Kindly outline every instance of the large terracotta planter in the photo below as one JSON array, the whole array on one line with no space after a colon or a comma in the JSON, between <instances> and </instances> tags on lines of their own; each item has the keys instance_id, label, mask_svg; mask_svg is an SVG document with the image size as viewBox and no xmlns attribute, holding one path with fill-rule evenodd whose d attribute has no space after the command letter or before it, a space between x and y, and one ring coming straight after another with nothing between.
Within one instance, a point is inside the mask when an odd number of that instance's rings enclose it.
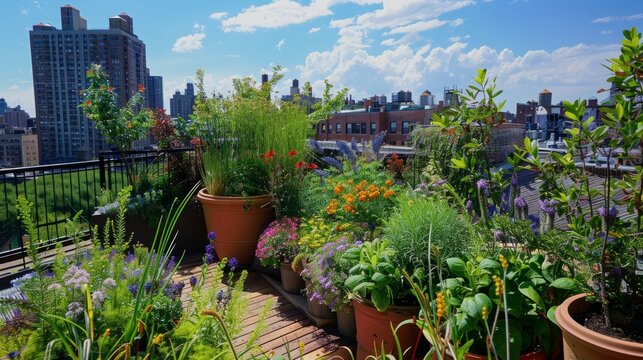
<instances>
[{"instance_id":1,"label":"large terracotta planter","mask_svg":"<svg viewBox=\"0 0 643 360\"><path fill-rule=\"evenodd\" d=\"M280 266L281 283L284 290L289 293L296 294L300 294L305 287L304 281L300 274L299 274L292 269L291 264L282 263Z\"/></svg>"},{"instance_id":2,"label":"large terracotta planter","mask_svg":"<svg viewBox=\"0 0 643 360\"><path fill-rule=\"evenodd\" d=\"M355 338L356 334L356 328L355 313L353 307L349 306L337 312L337 325L339 333L344 336L351 338Z\"/></svg>"},{"instance_id":3,"label":"large terracotta planter","mask_svg":"<svg viewBox=\"0 0 643 360\"><path fill-rule=\"evenodd\" d=\"M353 305L355 313L356 327L356 336L358 345L357 352L357 359L362 360L370 355L374 355L374 346L379 353L383 342L385 353L392 353L395 349L395 340L391 328L391 323L395 329L399 323L418 315L419 307L412 307L390 306L386 312L379 312L375 307L353 299ZM401 327L397 332L397 336L401 346L402 351L409 348L413 348L421 335L419 327L413 324L409 324ZM406 352L404 359L411 359L413 350ZM397 353L393 354L397 357Z\"/></svg>"},{"instance_id":4,"label":"large terracotta planter","mask_svg":"<svg viewBox=\"0 0 643 360\"><path fill-rule=\"evenodd\" d=\"M528 352L530 353L521 354L519 358L521 360L544 360L548 359L545 352L541 350L542 351ZM467 353L467 355L465 355L465 360L488 360L488 359L487 355L481 355L477 354Z\"/></svg>"},{"instance_id":5,"label":"large terracotta planter","mask_svg":"<svg viewBox=\"0 0 643 360\"><path fill-rule=\"evenodd\" d=\"M213 244L219 259L236 257L242 266L247 266L252 263L259 237L263 230L274 218L274 211L270 196L235 197L213 196L208 194L206 190L202 188L197 196L202 205L208 232L215 231L217 236Z\"/></svg>"},{"instance_id":6,"label":"large terracotta planter","mask_svg":"<svg viewBox=\"0 0 643 360\"><path fill-rule=\"evenodd\" d=\"M577 322L572 318L573 315L585 313L589 310L590 304L585 300L586 294L579 294L566 299L557 309L555 315L557 322L563 333L563 341L564 359L569 360L626 360L643 359L643 344L625 341L603 335L588 329Z\"/></svg>"}]
</instances>

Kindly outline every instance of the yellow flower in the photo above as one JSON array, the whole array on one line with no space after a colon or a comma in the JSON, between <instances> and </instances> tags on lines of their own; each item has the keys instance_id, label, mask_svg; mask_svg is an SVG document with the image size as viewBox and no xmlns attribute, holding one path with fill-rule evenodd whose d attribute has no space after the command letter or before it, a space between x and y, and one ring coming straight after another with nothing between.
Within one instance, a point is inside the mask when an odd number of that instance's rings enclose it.
<instances>
[{"instance_id":1,"label":"yellow flower","mask_svg":"<svg viewBox=\"0 0 643 360\"><path fill-rule=\"evenodd\" d=\"M109 337L111 332L109 328L107 329L106 330L103 335L103 337Z\"/></svg>"},{"instance_id":2,"label":"yellow flower","mask_svg":"<svg viewBox=\"0 0 643 360\"><path fill-rule=\"evenodd\" d=\"M487 319L488 315L488 311L485 305L482 309L482 317L485 321Z\"/></svg>"},{"instance_id":3,"label":"yellow flower","mask_svg":"<svg viewBox=\"0 0 643 360\"><path fill-rule=\"evenodd\" d=\"M164 334L160 334L156 336L153 341L155 345L159 345L163 342L164 338Z\"/></svg>"},{"instance_id":4,"label":"yellow flower","mask_svg":"<svg viewBox=\"0 0 643 360\"><path fill-rule=\"evenodd\" d=\"M440 318L444 316L446 308L446 305L444 297L444 293L441 291L437 293L436 300L436 314L438 318Z\"/></svg>"},{"instance_id":5,"label":"yellow flower","mask_svg":"<svg viewBox=\"0 0 643 360\"><path fill-rule=\"evenodd\" d=\"M508 265L508 263L505 257L501 254L500 253L499 258L500 262L503 269L506 269Z\"/></svg>"},{"instance_id":6,"label":"yellow flower","mask_svg":"<svg viewBox=\"0 0 643 360\"><path fill-rule=\"evenodd\" d=\"M350 185L353 185L353 181L354 180L350 179L346 182Z\"/></svg>"}]
</instances>

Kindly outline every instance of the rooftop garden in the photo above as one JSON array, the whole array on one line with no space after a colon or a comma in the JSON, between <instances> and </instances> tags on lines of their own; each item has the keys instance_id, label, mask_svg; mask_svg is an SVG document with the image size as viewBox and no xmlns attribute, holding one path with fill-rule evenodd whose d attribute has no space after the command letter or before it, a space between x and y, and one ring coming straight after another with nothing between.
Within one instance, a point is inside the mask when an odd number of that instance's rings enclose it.
<instances>
[{"instance_id":1,"label":"rooftop garden","mask_svg":"<svg viewBox=\"0 0 643 360\"><path fill-rule=\"evenodd\" d=\"M502 92L484 68L477 71L470 86L460 93L461 104L434 115L431 127L413 131L414 158L380 155L384 132L367 143L337 141L338 152L328 153L311 137L313 126L340 108L345 89L332 94L328 82L323 101L308 115L304 103L276 103L270 99L271 88L281 79L280 69L275 67L271 82L257 85L250 79L237 80L232 95L205 94L202 71L197 71L197 99L191 123L178 125L183 143L189 136L195 146L202 182L161 210L157 227L144 246L137 245L127 229L132 190L140 181L126 163L124 170L129 184L114 197L113 216L91 230L91 246L66 253L59 249L52 264L41 261L39 235L32 218L33 204L21 197L16 206L26 238L32 271L13 281L14 297L0 299L0 354L23 359L147 359L278 358L254 342L265 329L261 317L245 343L232 340L244 330L241 320L247 306L242 289L249 271L261 271L281 278L280 292L305 295L308 315L317 320L337 319L337 330L347 339L354 337L351 358L438 359L555 359L560 358L631 359L643 357L643 166L636 165L633 172L617 177L611 171L630 151L643 148L643 49L640 35L635 28L625 31L620 56L605 63L616 91L614 106L602 108L603 118L586 117L584 101L564 101L565 115L572 122L564 138L568 152L540 154L537 143L526 139L500 168L488 161L492 129L503 121ZM92 68L83 108L120 151L124 151L151 126L150 114L137 111L137 97L126 108L118 108L105 75L98 66ZM182 212L195 195L202 204L207 238L178 239L175 232ZM189 279L189 284L173 281L184 257L171 255L186 240L205 249L201 274ZM599 153L607 157L605 176L592 175L581 160L589 153ZM156 133L170 145L176 124L156 113ZM537 178L537 198L527 197L519 180L526 172ZM82 238L75 217L67 223L77 245ZM189 293L190 303L181 302L182 294ZM295 348L289 357L304 357Z\"/></svg>"}]
</instances>

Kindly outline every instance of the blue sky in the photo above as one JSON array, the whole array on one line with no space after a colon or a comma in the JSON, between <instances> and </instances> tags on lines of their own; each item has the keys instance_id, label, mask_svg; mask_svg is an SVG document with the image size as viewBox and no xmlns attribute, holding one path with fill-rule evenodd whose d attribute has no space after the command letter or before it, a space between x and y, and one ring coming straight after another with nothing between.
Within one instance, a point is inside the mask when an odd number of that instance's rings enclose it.
<instances>
[{"instance_id":1,"label":"blue sky","mask_svg":"<svg viewBox=\"0 0 643 360\"><path fill-rule=\"evenodd\" d=\"M416 102L421 91L428 89L441 101L444 86L464 87L469 84L478 67L485 67L497 78L509 111L515 112L515 103L537 98L538 92L544 88L553 91L553 101L598 96L595 91L606 86L607 74L600 64L617 55L622 29L634 26L643 30L643 6L636 0L588 1L531 0L306 0L219 1L113 0L109 1L69 0L87 20L89 28L106 28L109 17L125 12L134 18L134 31L146 44L148 65L152 74L164 77L165 107L169 107L168 99L176 89L183 89L198 67L205 69L208 90L226 93L231 87L231 78L245 76L257 77L276 63L285 67L285 79L277 90L286 94L292 78L311 82L316 93L321 94L323 78L340 87L348 87L355 99L376 94L387 94L402 89L412 91ZM0 31L3 52L0 56L0 94L13 106L19 104L34 116L32 77L28 30L35 23L48 22L60 28L60 7L69 2L50 0L2 0L0 14Z\"/></svg>"}]
</instances>

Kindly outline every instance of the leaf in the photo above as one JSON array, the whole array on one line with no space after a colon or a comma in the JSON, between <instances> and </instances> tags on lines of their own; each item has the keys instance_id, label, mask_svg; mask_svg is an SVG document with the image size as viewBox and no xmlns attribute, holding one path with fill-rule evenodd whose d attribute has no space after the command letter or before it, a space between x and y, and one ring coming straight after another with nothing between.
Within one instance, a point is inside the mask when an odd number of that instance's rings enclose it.
<instances>
[{"instance_id":1,"label":"leaf","mask_svg":"<svg viewBox=\"0 0 643 360\"><path fill-rule=\"evenodd\" d=\"M462 311L468 316L477 320L481 319L481 307L479 307L477 303L474 298L475 297L468 296L470 297L465 297L462 302L461 307Z\"/></svg>"},{"instance_id":2,"label":"leaf","mask_svg":"<svg viewBox=\"0 0 643 360\"><path fill-rule=\"evenodd\" d=\"M379 272L375 272L372 276L371 279L373 282L379 285L385 284L386 282L387 276Z\"/></svg>"},{"instance_id":3,"label":"leaf","mask_svg":"<svg viewBox=\"0 0 643 360\"><path fill-rule=\"evenodd\" d=\"M566 277L556 279L548 286L560 289L571 290L572 290L578 287L577 286L576 281L570 278Z\"/></svg>"},{"instance_id":4,"label":"leaf","mask_svg":"<svg viewBox=\"0 0 643 360\"><path fill-rule=\"evenodd\" d=\"M494 335L493 342L499 357L503 359L509 359L516 360L520 358L520 352L522 348L522 341L521 328L511 323L510 319L509 330L509 345L510 357L507 357L506 344L506 330L504 322L500 322L499 326L497 326Z\"/></svg>"},{"instance_id":5,"label":"leaf","mask_svg":"<svg viewBox=\"0 0 643 360\"><path fill-rule=\"evenodd\" d=\"M386 288L374 288L371 294L371 299L373 303L378 311L383 312L388 308L391 302L391 299Z\"/></svg>"},{"instance_id":6,"label":"leaf","mask_svg":"<svg viewBox=\"0 0 643 360\"><path fill-rule=\"evenodd\" d=\"M472 344L473 346L474 341L475 340L471 339L464 344L460 346L457 350L457 359L465 359L465 357L468 352L468 351Z\"/></svg>"},{"instance_id":7,"label":"leaf","mask_svg":"<svg viewBox=\"0 0 643 360\"><path fill-rule=\"evenodd\" d=\"M352 291L358 294L363 297L365 297L371 289L373 289L375 285L371 282L362 282L355 286Z\"/></svg>"},{"instance_id":8,"label":"leaf","mask_svg":"<svg viewBox=\"0 0 643 360\"><path fill-rule=\"evenodd\" d=\"M480 262L478 267L481 269L490 270L496 269L500 269L501 266L499 262L496 261L491 259L485 258Z\"/></svg>"},{"instance_id":9,"label":"leaf","mask_svg":"<svg viewBox=\"0 0 643 360\"><path fill-rule=\"evenodd\" d=\"M479 293L474 296L474 299L477 305L480 310L480 315L482 315L482 309L485 308L490 313L492 309L493 306L492 301L486 294L482 293Z\"/></svg>"},{"instance_id":10,"label":"leaf","mask_svg":"<svg viewBox=\"0 0 643 360\"><path fill-rule=\"evenodd\" d=\"M519 289L520 293L521 293L528 298L536 303L540 310L545 311L546 307L542 299L536 290L527 282L524 282L520 284Z\"/></svg>"},{"instance_id":11,"label":"leaf","mask_svg":"<svg viewBox=\"0 0 643 360\"><path fill-rule=\"evenodd\" d=\"M466 270L466 266L465 262L461 259L457 258L450 258L446 260L446 261L450 272L456 275L466 277L467 273Z\"/></svg>"},{"instance_id":12,"label":"leaf","mask_svg":"<svg viewBox=\"0 0 643 360\"><path fill-rule=\"evenodd\" d=\"M348 289L353 290L361 283L367 278L363 275L351 275L346 279L344 284Z\"/></svg>"},{"instance_id":13,"label":"leaf","mask_svg":"<svg viewBox=\"0 0 643 360\"><path fill-rule=\"evenodd\" d=\"M557 305L549 308L549 309L547 312L547 318L556 325L558 326L558 324L555 315L556 310L558 306Z\"/></svg>"}]
</instances>

